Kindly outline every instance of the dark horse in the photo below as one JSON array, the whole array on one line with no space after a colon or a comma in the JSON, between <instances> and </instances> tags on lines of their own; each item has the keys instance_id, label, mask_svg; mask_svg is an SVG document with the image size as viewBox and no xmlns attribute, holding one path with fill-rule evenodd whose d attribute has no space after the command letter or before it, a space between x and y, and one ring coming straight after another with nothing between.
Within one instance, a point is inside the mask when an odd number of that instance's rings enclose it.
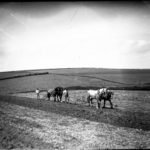
<instances>
[{"instance_id":1,"label":"dark horse","mask_svg":"<svg viewBox=\"0 0 150 150\"><path fill-rule=\"evenodd\" d=\"M99 99L97 99L97 105L99 109L101 106L101 101L104 100L104 104L103 108L105 108L106 101L110 101L109 102L112 110L113 108L113 103L111 102L112 96L115 94L113 92L109 91L102 93L99 95Z\"/></svg>"},{"instance_id":2,"label":"dark horse","mask_svg":"<svg viewBox=\"0 0 150 150\"><path fill-rule=\"evenodd\" d=\"M54 94L54 101L56 101L61 102L63 94L64 88L62 87L57 87L53 90L55 91Z\"/></svg>"},{"instance_id":3,"label":"dark horse","mask_svg":"<svg viewBox=\"0 0 150 150\"><path fill-rule=\"evenodd\" d=\"M57 102L55 101L61 102L63 93L63 89L64 91L63 87L57 87L53 89L49 89L47 92L47 96L49 101L51 96L54 97L54 101Z\"/></svg>"}]
</instances>

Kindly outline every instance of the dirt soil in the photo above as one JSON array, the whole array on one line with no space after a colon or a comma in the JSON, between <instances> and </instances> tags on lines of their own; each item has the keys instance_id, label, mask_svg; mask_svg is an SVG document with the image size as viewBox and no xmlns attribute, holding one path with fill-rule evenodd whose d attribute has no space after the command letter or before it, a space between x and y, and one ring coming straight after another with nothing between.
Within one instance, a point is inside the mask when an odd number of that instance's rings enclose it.
<instances>
[{"instance_id":1,"label":"dirt soil","mask_svg":"<svg viewBox=\"0 0 150 150\"><path fill-rule=\"evenodd\" d=\"M27 93L13 94L17 96L0 96L0 143L0 148L11 149L16 148L27 149L25 148L33 149L31 148L42 149L97 149L101 148L102 149L122 149L132 148L136 149L143 148L150 148L150 126L149 95L148 91L144 93L125 91L116 91L114 97L113 102L116 108L112 109L109 109L109 104L107 104L107 108L102 110L103 112L95 109L95 102L93 107L88 107L86 100L86 95L85 91L71 91L70 96L70 103L60 103L54 102L52 98L50 102L45 99L45 93L41 93L41 99L37 100L35 93ZM143 106L142 104L141 97L144 102Z\"/></svg>"},{"instance_id":2,"label":"dirt soil","mask_svg":"<svg viewBox=\"0 0 150 150\"><path fill-rule=\"evenodd\" d=\"M112 125L100 122L95 121L91 121L87 119L64 115L60 112L61 113L55 113L48 111L44 111L27 107L12 104L6 102L0 101L0 116L1 114L0 121L0 149L13 149L17 148L24 149L28 148L29 149L35 148L36 149L57 149L64 150L69 149L67 150L74 149L100 149L98 148L104 149L108 148L109 149L113 149L144 148L150 148L150 131L145 131L137 129L125 127L119 127ZM13 97L12 100L16 100ZM55 107L55 105L52 106Z\"/></svg>"},{"instance_id":3,"label":"dirt soil","mask_svg":"<svg viewBox=\"0 0 150 150\"><path fill-rule=\"evenodd\" d=\"M40 93L40 95L41 107L38 106L39 109L45 110L45 106L51 109L47 109L47 111L50 111L56 113L61 113L65 115L70 115L74 117L82 118L92 120L90 121L95 121L107 123L118 126L122 126L127 127L136 128L144 130L150 130L150 102L149 100L150 96L150 92L148 91L123 91L117 90L119 91L114 90L114 95L112 101L114 105L114 109L110 109L110 105L108 101L106 104L106 109L103 109L103 113L101 115L100 112L95 109L96 107L96 101L92 101L94 102L93 107L88 108L88 104L86 98L87 94L87 90L72 90L74 91L69 91L69 95L70 99L69 104L61 103L54 104L53 102L53 98L51 98L51 101L47 101L45 92ZM33 91L29 93L21 93L13 94L14 96L18 96L23 98L22 101L25 97L32 98L32 103L34 103L32 106L36 107L37 103L36 99L36 95ZM27 102L26 106L30 105ZM26 100L29 101L31 104L31 100ZM64 97L62 99L64 102ZM102 104L103 106L103 101Z\"/></svg>"}]
</instances>

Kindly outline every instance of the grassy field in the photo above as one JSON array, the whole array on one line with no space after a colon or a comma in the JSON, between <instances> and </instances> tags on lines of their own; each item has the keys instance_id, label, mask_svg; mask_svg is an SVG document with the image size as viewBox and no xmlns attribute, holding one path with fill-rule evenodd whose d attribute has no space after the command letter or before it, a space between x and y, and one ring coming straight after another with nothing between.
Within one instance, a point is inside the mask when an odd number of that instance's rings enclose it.
<instances>
[{"instance_id":1,"label":"grassy field","mask_svg":"<svg viewBox=\"0 0 150 150\"><path fill-rule=\"evenodd\" d=\"M0 136L0 149L2 148L10 149L15 148L58 149L100 149L132 148L141 149L150 148L150 100L149 102L150 92L148 87L150 82L150 70L129 70L109 69L77 68L75 69L64 69L42 70L31 70L25 71L0 73ZM109 103L106 104L107 108L101 112L95 108L96 102L93 107L88 107L86 99L87 94L85 89L102 87L103 85L109 88L115 87L113 99L114 109L109 109ZM46 94L45 90L56 87L57 86L70 87L69 93L70 97L70 101L68 104L64 103L54 103L52 97L51 101L47 101L45 96ZM40 100L37 100L34 92L37 87L41 89ZM117 90L117 86L126 89L125 87L132 87L132 90ZM142 87L142 90L135 90L135 87Z\"/></svg>"},{"instance_id":2,"label":"grassy field","mask_svg":"<svg viewBox=\"0 0 150 150\"><path fill-rule=\"evenodd\" d=\"M150 85L150 80L149 78L150 74L150 70L146 69L145 70L129 69L105 69L85 68L79 68L73 69L69 68L71 69L58 69L34 70L22 71L6 72L0 73L0 80L9 79L16 77L23 77L39 75L48 76L46 75L51 76L55 75L58 80L60 75L62 79L66 77L70 79L79 80L80 82L81 83L77 85L79 86L84 84L81 84L88 80L92 82L94 84L93 85L97 86L96 82L99 82L99 84L103 84L101 86L105 85L108 86L132 86Z\"/></svg>"},{"instance_id":3,"label":"grassy field","mask_svg":"<svg viewBox=\"0 0 150 150\"><path fill-rule=\"evenodd\" d=\"M10 92L15 93L17 92L34 91L37 87L43 90L56 87L57 86L69 87L71 89L80 89L99 88L104 86L107 87L114 89L130 89L135 90L137 89L150 90L150 70L133 70L109 69L103 69L85 68L79 69L81 68L75 69L68 69L36 70L21 71L0 73L0 93L4 93L5 94Z\"/></svg>"}]
</instances>

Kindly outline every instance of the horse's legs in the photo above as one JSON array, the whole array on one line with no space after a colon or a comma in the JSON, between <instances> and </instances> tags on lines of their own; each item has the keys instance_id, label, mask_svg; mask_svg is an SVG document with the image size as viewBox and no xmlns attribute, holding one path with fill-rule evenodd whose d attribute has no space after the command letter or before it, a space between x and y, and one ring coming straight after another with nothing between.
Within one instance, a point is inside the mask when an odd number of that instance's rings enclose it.
<instances>
[{"instance_id":1,"label":"horse's legs","mask_svg":"<svg viewBox=\"0 0 150 150\"><path fill-rule=\"evenodd\" d=\"M91 106L93 103L93 99L91 99Z\"/></svg>"},{"instance_id":2,"label":"horse's legs","mask_svg":"<svg viewBox=\"0 0 150 150\"><path fill-rule=\"evenodd\" d=\"M56 98L57 99L55 94L54 98L54 102L56 102Z\"/></svg>"},{"instance_id":3,"label":"horse's legs","mask_svg":"<svg viewBox=\"0 0 150 150\"><path fill-rule=\"evenodd\" d=\"M60 101L58 100L58 96L56 94L56 102Z\"/></svg>"},{"instance_id":4,"label":"horse's legs","mask_svg":"<svg viewBox=\"0 0 150 150\"><path fill-rule=\"evenodd\" d=\"M52 96L49 96L48 99L50 102L50 97Z\"/></svg>"},{"instance_id":5,"label":"horse's legs","mask_svg":"<svg viewBox=\"0 0 150 150\"><path fill-rule=\"evenodd\" d=\"M60 100L58 94L57 97L57 102L61 101Z\"/></svg>"},{"instance_id":6,"label":"horse's legs","mask_svg":"<svg viewBox=\"0 0 150 150\"><path fill-rule=\"evenodd\" d=\"M67 101L69 104L69 96L67 96Z\"/></svg>"},{"instance_id":7,"label":"horse's legs","mask_svg":"<svg viewBox=\"0 0 150 150\"><path fill-rule=\"evenodd\" d=\"M51 94L49 92L47 95L49 102L50 100Z\"/></svg>"},{"instance_id":8,"label":"horse's legs","mask_svg":"<svg viewBox=\"0 0 150 150\"><path fill-rule=\"evenodd\" d=\"M101 102L98 103L98 108L101 108Z\"/></svg>"},{"instance_id":9,"label":"horse's legs","mask_svg":"<svg viewBox=\"0 0 150 150\"><path fill-rule=\"evenodd\" d=\"M90 106L92 106L93 102L93 100L94 99L90 98Z\"/></svg>"},{"instance_id":10,"label":"horse's legs","mask_svg":"<svg viewBox=\"0 0 150 150\"><path fill-rule=\"evenodd\" d=\"M61 100L59 95L55 96L57 97L57 102L60 102Z\"/></svg>"},{"instance_id":11,"label":"horse's legs","mask_svg":"<svg viewBox=\"0 0 150 150\"><path fill-rule=\"evenodd\" d=\"M100 108L101 110L101 100L97 100L97 107L95 108L99 109Z\"/></svg>"},{"instance_id":12,"label":"horse's legs","mask_svg":"<svg viewBox=\"0 0 150 150\"><path fill-rule=\"evenodd\" d=\"M113 108L113 104L112 104L111 100L109 100L112 110Z\"/></svg>"},{"instance_id":13,"label":"horse's legs","mask_svg":"<svg viewBox=\"0 0 150 150\"><path fill-rule=\"evenodd\" d=\"M65 96L65 102L68 103L69 102L69 98L66 94Z\"/></svg>"},{"instance_id":14,"label":"horse's legs","mask_svg":"<svg viewBox=\"0 0 150 150\"><path fill-rule=\"evenodd\" d=\"M90 107L90 102L91 100L90 95L88 95L87 100L87 101Z\"/></svg>"},{"instance_id":15,"label":"horse's legs","mask_svg":"<svg viewBox=\"0 0 150 150\"><path fill-rule=\"evenodd\" d=\"M60 103L62 100L62 95L60 95L59 97L60 99Z\"/></svg>"},{"instance_id":16,"label":"horse's legs","mask_svg":"<svg viewBox=\"0 0 150 150\"><path fill-rule=\"evenodd\" d=\"M65 95L65 102L67 102L68 97Z\"/></svg>"},{"instance_id":17,"label":"horse's legs","mask_svg":"<svg viewBox=\"0 0 150 150\"><path fill-rule=\"evenodd\" d=\"M104 98L104 104L103 108L105 108L106 100Z\"/></svg>"}]
</instances>

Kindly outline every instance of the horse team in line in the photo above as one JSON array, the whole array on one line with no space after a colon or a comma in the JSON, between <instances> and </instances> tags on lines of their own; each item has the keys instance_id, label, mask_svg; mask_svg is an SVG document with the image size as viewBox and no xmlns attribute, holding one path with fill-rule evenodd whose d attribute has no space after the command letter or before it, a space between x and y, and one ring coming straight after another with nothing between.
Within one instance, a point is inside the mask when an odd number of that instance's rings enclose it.
<instances>
[{"instance_id":1,"label":"horse team in line","mask_svg":"<svg viewBox=\"0 0 150 150\"><path fill-rule=\"evenodd\" d=\"M64 94L65 100L65 102L69 102L69 95L68 90L61 87L57 87L54 89L49 89L47 92L47 97L49 101L51 97L54 97L54 102L59 101L57 102L62 102L62 97Z\"/></svg>"},{"instance_id":2,"label":"horse team in line","mask_svg":"<svg viewBox=\"0 0 150 150\"><path fill-rule=\"evenodd\" d=\"M113 110L113 104L111 100L112 100L112 97L114 93L106 88L102 88L98 90L89 90L87 91L88 95L87 97L87 101L89 104L90 107L93 103L93 101L92 103L93 99L96 99L97 103L97 106L96 106L98 110L100 108L101 110L101 101L104 100L104 104L103 108L105 108L106 101L109 101L111 107Z\"/></svg>"},{"instance_id":3,"label":"horse team in line","mask_svg":"<svg viewBox=\"0 0 150 150\"><path fill-rule=\"evenodd\" d=\"M101 105L101 101L104 100L104 104L103 108L105 108L106 101L109 101L110 105L110 106L113 110L113 105L112 100L111 102L114 93L106 88L100 88L102 89L94 90L88 90L87 93L87 101L90 107L93 103L93 99L95 99L97 104L96 108L98 109L102 109ZM54 98L54 102L62 102L62 96L66 97L65 98L65 102L69 102L69 93L67 89L62 87L55 87L57 88L47 90L47 94L46 97L47 97L49 101L52 96ZM39 96L39 90L36 90L37 95L37 99Z\"/></svg>"}]
</instances>

